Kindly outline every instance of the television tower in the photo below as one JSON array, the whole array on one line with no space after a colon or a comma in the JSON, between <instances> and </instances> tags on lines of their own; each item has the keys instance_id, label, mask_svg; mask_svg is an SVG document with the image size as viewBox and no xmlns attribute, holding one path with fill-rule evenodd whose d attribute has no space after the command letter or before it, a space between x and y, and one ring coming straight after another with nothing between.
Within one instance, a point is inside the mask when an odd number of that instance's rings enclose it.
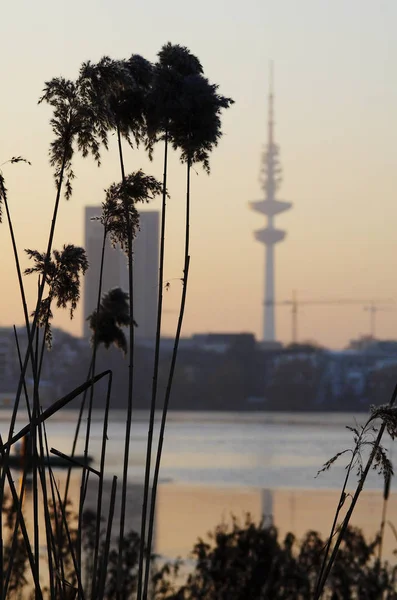
<instances>
[{"instance_id":1,"label":"television tower","mask_svg":"<svg viewBox=\"0 0 397 600\"><path fill-rule=\"evenodd\" d=\"M263 214L267 217L265 228L254 232L255 238L265 245L266 252L265 265L264 325L263 341L275 341L275 268L274 246L285 238L285 231L275 228L274 219L276 215L291 208L292 204L288 202L275 199L282 180L282 173L279 158L279 149L274 140L274 116L273 69L271 63L268 102L268 142L262 158L261 181L265 197L262 201L249 202L250 208Z\"/></svg>"}]
</instances>

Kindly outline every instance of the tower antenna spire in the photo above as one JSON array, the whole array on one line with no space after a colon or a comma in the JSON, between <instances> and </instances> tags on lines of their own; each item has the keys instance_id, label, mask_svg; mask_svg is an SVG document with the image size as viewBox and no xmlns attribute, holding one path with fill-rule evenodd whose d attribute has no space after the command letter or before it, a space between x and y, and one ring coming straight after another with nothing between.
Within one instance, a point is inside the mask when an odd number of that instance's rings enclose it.
<instances>
[{"instance_id":1,"label":"tower antenna spire","mask_svg":"<svg viewBox=\"0 0 397 600\"><path fill-rule=\"evenodd\" d=\"M275 265L274 246L285 238L286 232L275 228L274 219L276 215L290 209L292 203L276 199L278 189L281 183L281 170L278 147L274 141L274 74L273 61L270 61L269 68L268 120L268 137L267 144L262 161L262 187L264 194L264 200L249 202L250 208L261 213L266 216L266 224L265 228L254 232L255 238L265 245L265 286L264 309L264 322L263 337L264 341L276 341L275 322Z\"/></svg>"}]
</instances>

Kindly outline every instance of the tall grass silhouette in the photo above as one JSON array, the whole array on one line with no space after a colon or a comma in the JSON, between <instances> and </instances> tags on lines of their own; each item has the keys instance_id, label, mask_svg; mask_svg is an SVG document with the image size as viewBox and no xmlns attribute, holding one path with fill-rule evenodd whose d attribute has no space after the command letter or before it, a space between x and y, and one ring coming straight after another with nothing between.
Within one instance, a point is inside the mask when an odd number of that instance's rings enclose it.
<instances>
[{"instance_id":1,"label":"tall grass silhouette","mask_svg":"<svg viewBox=\"0 0 397 600\"><path fill-rule=\"evenodd\" d=\"M26 159L16 156L3 163L0 170L0 223L5 219L10 234L25 324L26 347L24 351L16 334L20 371L7 439L0 439L0 501L4 510L0 512L0 594L2 598L30 592L37 598L147 598L151 592L152 542L157 488L165 428L185 308L190 260L189 245L191 191L190 176L192 165L200 162L209 173L209 155L221 137L221 112L232 104L232 100L220 95L204 76L200 61L185 47L168 43L160 51L155 66L137 53L126 59L102 58L98 63L86 62L82 64L75 81L56 76L46 83L39 103L47 103L53 111L50 123L53 133L49 154L55 185L55 198L51 223L45 251L25 249L32 264L23 272L11 213L5 175L8 168L35 167ZM102 149L108 150L110 135L116 135L121 180L107 187L98 219L103 235L96 309L87 317L92 333L92 351L85 381L47 408L42 406L42 377L44 356L51 350L53 325L56 319L54 308L68 308L71 319L80 299L82 279L89 266L84 248L66 243L60 251L53 247L61 199L73 200L74 155L91 156L100 168ZM125 531L131 430L134 400L134 361L135 341L133 244L139 229L139 208L158 197L162 198L160 252L155 345L140 535L133 541ZM154 419L157 405L166 237L166 201L169 196L167 171L169 151L179 151L181 160L186 166L186 224L181 301L170 371L165 395L151 497L150 490ZM128 359L128 373L124 449L121 490L118 495L117 477L106 471L107 436L113 373L108 368L97 373L97 352L100 345L108 346L115 344ZM77 399L82 401L69 455L48 446L47 420ZM128 289L103 290L104 251L107 240L124 251L128 262ZM164 146L164 169L161 181L139 169L127 170L123 145L133 146L136 152L148 152L151 158L158 143ZM103 412L101 449L98 468L89 465L92 415L98 382L105 383L105 407ZM21 457L21 480L17 490L10 467L10 453L20 439L29 450L29 459ZM88 519L85 504L90 476L99 479L95 515ZM25 275L37 277L37 296L32 307L28 308L24 280ZM80 496L70 504L71 467L81 470ZM63 490L52 465L56 456L69 466ZM120 506L120 521L118 525L118 553L112 550L115 506ZM27 520L24 502L31 479L33 518ZM111 482L109 513L103 514L104 481ZM18 431L16 426L23 396L28 423ZM136 554L136 571L131 579L131 547ZM75 452L80 439L85 453L76 460ZM3 540L4 518L8 528L8 542ZM40 553L45 538L46 560ZM32 388L27 385L28 372L33 380ZM45 527L40 532L43 517Z\"/></svg>"}]
</instances>

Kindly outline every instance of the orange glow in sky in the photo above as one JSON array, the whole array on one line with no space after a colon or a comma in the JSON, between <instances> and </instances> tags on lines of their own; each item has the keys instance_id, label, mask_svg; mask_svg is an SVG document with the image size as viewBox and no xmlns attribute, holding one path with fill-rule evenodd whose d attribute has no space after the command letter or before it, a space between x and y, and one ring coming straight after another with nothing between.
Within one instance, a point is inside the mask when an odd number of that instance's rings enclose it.
<instances>
[{"instance_id":1,"label":"orange glow in sky","mask_svg":"<svg viewBox=\"0 0 397 600\"><path fill-rule=\"evenodd\" d=\"M51 140L50 109L36 104L45 81L55 76L76 77L81 62L107 55L120 59L136 52L154 61L161 46L168 41L188 46L200 59L210 80L219 84L219 92L236 100L223 119L224 136L212 156L210 178L198 167L192 178L192 230L190 278L184 333L215 331L249 331L261 336L264 268L264 247L253 239L253 231L265 225L260 215L249 210L248 201L262 199L259 177L261 151L266 140L268 63L271 58L275 66L275 133L285 177L278 198L293 202L293 209L277 218L277 226L287 231L286 240L276 248L276 298L288 301L294 289L302 299L349 298L396 299L397 154L394 146L397 128L397 39L395 35L397 4L394 0L249 0L243 3L232 0L203 0L194 6L178 0L133 3L122 0L70 0L66 3L20 1L3 6L0 28L1 85L0 102L1 126L0 164L16 154L30 159L33 165L8 165L3 167L19 248L45 249L55 194L51 170L48 164L48 147ZM102 203L104 188L120 178L115 147L103 153L103 166L99 170L90 159L76 157L74 194L70 202L62 201L54 246L66 243L83 244L83 206ZM169 188L170 193L166 277L172 285L165 297L164 333L172 334L175 329L183 263L183 214L185 171L176 154L171 157ZM311 339L333 347L342 347L352 338L369 332L369 315L360 304L347 306L305 306L299 314L299 339ZM0 326L23 322L7 224L0 225ZM127 152L127 170L141 168L161 179L163 150L159 147L151 164L141 149ZM397 338L397 305L377 314L377 333L380 338ZM277 309L277 335L286 343L291 339L291 315L288 306ZM71 323L65 310L53 323L80 335L83 317L79 309ZM36 281L25 281L33 304Z\"/></svg>"}]
</instances>

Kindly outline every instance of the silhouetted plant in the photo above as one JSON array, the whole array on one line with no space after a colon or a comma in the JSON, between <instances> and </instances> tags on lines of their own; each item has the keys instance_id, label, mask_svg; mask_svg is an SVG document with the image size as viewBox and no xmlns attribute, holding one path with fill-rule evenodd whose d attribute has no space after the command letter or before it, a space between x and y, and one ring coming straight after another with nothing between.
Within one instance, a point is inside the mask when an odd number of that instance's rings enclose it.
<instances>
[{"instance_id":1,"label":"silhouetted plant","mask_svg":"<svg viewBox=\"0 0 397 600\"><path fill-rule=\"evenodd\" d=\"M166 43L158 53L158 61L154 67L152 84L145 109L147 124L147 149L151 158L153 153L155 144L160 141L165 141L165 158L164 171L167 172L167 145L171 138L170 128L172 130L173 119L178 117L178 108L180 104L180 96L184 78L190 76L203 73L203 69L199 59L190 52L186 47L176 44Z\"/></svg>"},{"instance_id":2,"label":"silhouetted plant","mask_svg":"<svg viewBox=\"0 0 397 600\"><path fill-rule=\"evenodd\" d=\"M112 185L106 192L106 199L102 206L102 211L100 219L108 235L113 246L119 245L127 255L129 264L132 268L132 242L139 227L139 214L136 207L138 203L148 202L163 192L161 183L151 176L145 175L141 169L125 177L121 183ZM129 392L126 440L129 440L132 414L132 371L130 367L129 374ZM126 493L126 481L128 466L128 448L126 448L122 496L122 513L125 509ZM120 529L120 539L123 539L124 522L122 517ZM133 312L130 308L129 323L136 324L133 316ZM123 548L120 548L120 573ZM130 365L132 365L133 356L130 356ZM131 269L129 278L131 283ZM130 332L130 343L131 341L131 330ZM130 355L132 349L130 344Z\"/></svg>"},{"instance_id":3,"label":"silhouetted plant","mask_svg":"<svg viewBox=\"0 0 397 600\"><path fill-rule=\"evenodd\" d=\"M142 170L137 171L127 176L124 175L124 169L122 169L123 177L121 184L113 184L107 192L101 218L113 244L118 244L126 252L128 259L129 289L130 302L129 311L129 369L126 428L123 473L121 509L120 530L119 539L122 540L124 536L124 524L126 503L129 451L132 418L134 333L133 298L133 240L140 221L136 207L137 203L148 202L162 193L162 185L153 177L144 174ZM122 571L121 566L123 549L120 544L119 553L119 567L120 577L122 577ZM119 586L123 586L121 578Z\"/></svg>"},{"instance_id":4,"label":"silhouetted plant","mask_svg":"<svg viewBox=\"0 0 397 600\"><path fill-rule=\"evenodd\" d=\"M329 469L336 460L346 452L351 452L351 459L346 469L346 475L323 558L322 565L318 576L314 599L318 600L321 596L323 590L337 557L340 545L344 538L353 512L366 480L368 474L371 468L375 469L378 473L384 477L386 485L388 479L393 475L393 467L385 449L381 444L383 434L386 429L393 440L397 433L397 411L394 405L397 395L397 385L389 403L390 404L371 408L371 414L365 425L361 427L348 427L353 433L355 446L351 449L339 452L325 463L320 472ZM357 469L358 483L355 492L352 496L350 505L337 533L336 528L340 512L347 496L346 489L352 469ZM363 449L368 449L369 456L364 464L362 456ZM331 555L328 560L334 533L336 537ZM379 428L372 424L378 419L381 424Z\"/></svg>"},{"instance_id":5,"label":"silhouetted plant","mask_svg":"<svg viewBox=\"0 0 397 600\"><path fill-rule=\"evenodd\" d=\"M382 558L382 554L384 535L384 530L386 522L386 516L388 504L390 494L390 490L392 475L390 471L389 474L385 477L383 493L383 501L381 522L379 536L379 545L378 558L380 562Z\"/></svg>"},{"instance_id":6,"label":"silhouetted plant","mask_svg":"<svg viewBox=\"0 0 397 600\"><path fill-rule=\"evenodd\" d=\"M307 600L313 596L317 575L321 566L321 554L324 548L324 541L316 531L309 531L298 545L292 533L287 534L281 543L275 527L267 527L262 523L255 524L249 516L241 527L237 519L233 519L232 526L220 525L210 534L208 542L201 539L195 544L192 555L195 565L185 584L181 585L177 591L166 595L167 600L261 600L265 599L284 600ZM336 559L334 570L324 589L324 598L339 600L397 598L397 588L394 570L386 563L382 564L373 556L379 541L367 542L359 529L349 527Z\"/></svg>"},{"instance_id":7,"label":"silhouetted plant","mask_svg":"<svg viewBox=\"0 0 397 600\"><path fill-rule=\"evenodd\" d=\"M154 419L157 397L162 311L164 276L165 239L168 159L168 149L172 116L176 115L183 78L189 75L202 72L202 67L198 59L185 47L168 43L162 47L158 55L158 61L155 65L152 84L146 108L147 126L148 130L147 147L151 158L153 154L154 144L160 140L164 140L164 160L160 236L160 253L158 291L156 334L153 370L153 376L148 435L145 470L144 492L141 525L141 546L138 585L138 599L142 594L143 549L146 533L146 518L148 507L149 484L151 463L152 446Z\"/></svg>"},{"instance_id":8,"label":"silhouetted plant","mask_svg":"<svg viewBox=\"0 0 397 600\"><path fill-rule=\"evenodd\" d=\"M233 103L232 99L222 96L217 93L218 86L209 84L208 80L201 75L201 66L198 60L182 54L182 64L187 66L188 73L181 79L178 99L170 110L170 117L168 121L168 134L173 147L181 151L181 162L187 165L184 264L182 281L183 285L179 315L168 381L163 408L152 490L147 547L150 554L153 534L155 504L163 441L167 414L184 314L187 289L190 258L189 252L190 232L190 179L192 163L201 162L205 170L210 173L209 154L217 144L222 134L220 115L222 110L227 108ZM146 598L149 578L149 567L147 563L145 573L145 584L142 597ZM180 57L181 53L167 46L165 52L171 52L173 57ZM150 460L146 463L146 469L150 464ZM138 589L138 600L140 596Z\"/></svg>"},{"instance_id":9,"label":"silhouetted plant","mask_svg":"<svg viewBox=\"0 0 397 600\"><path fill-rule=\"evenodd\" d=\"M13 224L10 212L4 178L0 169L0 223L2 223L2 211L3 203L6 212L7 220L10 233L13 250L15 264L17 273L19 288L24 314L26 330L29 336L30 328L29 315L26 298L22 275L22 271L20 263L18 250L14 230ZM2 164L2 166L8 163L11 164L24 163L31 165L30 161L20 156L13 156L12 158Z\"/></svg>"},{"instance_id":10,"label":"silhouetted plant","mask_svg":"<svg viewBox=\"0 0 397 600\"><path fill-rule=\"evenodd\" d=\"M8 587L9 593L15 598L21 598L25 589L29 583L27 575L28 565L28 558L23 538L20 527L17 523L17 509L11 495L5 495L2 506L2 513L4 516L3 524L5 529L9 531L9 538L4 545L4 553L2 569L3 569L3 577L5 577L10 561L12 556L12 567ZM17 536L14 544L13 541L15 529L18 525Z\"/></svg>"},{"instance_id":11,"label":"silhouetted plant","mask_svg":"<svg viewBox=\"0 0 397 600\"><path fill-rule=\"evenodd\" d=\"M100 164L100 150L101 132L91 106L85 102L78 83L59 77L46 82L42 97L40 98L39 103L46 102L53 108L53 116L50 121L55 136L50 146L50 163L54 170L55 183L59 192L65 176L65 196L68 200L72 194L72 182L75 177L72 162L75 150L74 143L85 158L91 153L98 164Z\"/></svg>"},{"instance_id":12,"label":"silhouetted plant","mask_svg":"<svg viewBox=\"0 0 397 600\"><path fill-rule=\"evenodd\" d=\"M92 331L91 341L97 345L103 343L107 349L113 344L127 354L127 342L125 334L121 327L128 326L130 321L128 294L120 288L114 288L104 295L100 304L99 313L95 310L88 318L90 328Z\"/></svg>"},{"instance_id":13,"label":"silhouetted plant","mask_svg":"<svg viewBox=\"0 0 397 600\"><path fill-rule=\"evenodd\" d=\"M145 118L146 95L151 85L152 71L151 63L139 55L133 54L129 60L115 60L105 56L96 64L89 62L83 63L81 68L78 82L86 105L90 108L97 124L102 143L108 148L108 135L112 130L119 131L131 146L133 138L137 146L146 135Z\"/></svg>"},{"instance_id":14,"label":"silhouetted plant","mask_svg":"<svg viewBox=\"0 0 397 600\"><path fill-rule=\"evenodd\" d=\"M159 306L151 416L149 426L148 465L145 477L146 498L144 511L146 516L153 418L156 398L163 283L167 157L168 143L181 150L181 160L188 163L188 208L190 167L193 162L200 162L209 170L208 154L220 137L219 111L231 102L216 94L216 86L212 86L212 101L216 96L218 104L210 124L209 115L215 104L210 107L203 103L204 95L196 104L189 95L201 93L198 82L208 82L202 76L202 67L198 59L182 46L167 44L161 49L156 67L139 55L133 54L128 60L114 60L106 56L96 64L88 62L82 65L78 79L73 81L60 77L47 81L40 101L49 104L53 112L50 122L54 135L49 152L56 185L56 195L46 252L26 250L34 265L24 272L38 275L38 295L31 325L20 276L21 296L24 304L28 348L20 369L21 373L9 431L9 442L1 456L8 458L21 393L23 388L30 409L25 377L30 359L33 373L33 408L24 436L29 430L32 443L32 453L38 460L32 461L33 531L34 553L31 549L22 513L18 512L37 599L43 597L40 580L39 514L41 510L38 491L42 485L50 588L44 591L52 597L92 596L105 590L105 597L125 597L136 592L141 598L145 537L140 540L137 534L124 535L129 449L132 415L134 350L133 285L133 241L139 226L137 203L149 201L162 193L163 206L159 287ZM41 413L39 383L45 344L51 345L51 322L53 318L53 301L60 308L69 308L72 317L80 297L80 279L88 267L84 249L66 244L60 252L52 249L60 199L63 188L66 199L71 197L74 176L73 159L76 151L85 156L91 154L99 165L101 144L107 149L109 136L116 132L122 181L108 187L101 217L104 228L104 244L108 235L113 245L120 245L128 257L128 294L118 288L101 297L100 281L97 307L89 317L93 346L93 358L88 376L90 380L53 405L54 411L90 388L91 394L84 453L87 457L94 384L106 375L109 382L104 420L100 471L84 466L77 521L81 523L89 470L99 477L97 515L92 519L91 538L81 537L83 528L73 529L66 491L63 505L57 489L59 507L55 499L53 475L50 470L52 501L48 493L44 465L43 422L52 412ZM129 372L119 545L119 552L108 553L116 490L114 477L106 540L102 545L101 514L109 404L112 375L111 371L95 376L95 353L100 343L108 347L114 343L126 354L129 343ZM165 140L164 176L163 184L139 170L126 176L122 144L124 138L131 147L144 142L151 156L155 141ZM8 206L4 177L0 171L0 223L5 209L12 237L17 270L19 262ZM189 207L187 217L183 296L174 352L175 357L181 329L187 286ZM83 591L81 573L81 542L84 549L93 548L93 561ZM13 544L7 576L8 589L13 590L9 577L12 565L18 570L17 543L18 526L14 522ZM0 498L3 498L5 478L9 478L14 500L18 501L6 462L1 475ZM157 574L156 594L172 590ZM186 155L186 110L191 110L188 132L190 141ZM198 136L200 115L193 114L200 105L202 112L202 136ZM150 557L147 566L143 594L147 597ZM45 327L40 354L38 326ZM167 404L173 373L172 367L167 390ZM23 157L15 156L9 162L23 162ZM128 344L123 328L130 327ZM171 573L173 569L164 565L162 573ZM106 583L103 574L109 565L110 569ZM3 547L0 543L0 558L4 565Z\"/></svg>"},{"instance_id":15,"label":"silhouetted plant","mask_svg":"<svg viewBox=\"0 0 397 600\"><path fill-rule=\"evenodd\" d=\"M139 214L137 208L137 204L142 203L148 203L162 193L162 186L160 182L152 176L145 174L141 169L126 176L124 182L111 185L106 192L106 199L102 206L102 213L100 219L102 223L106 228L111 242L113 246L119 245L128 256L128 239L130 233L134 239L139 228ZM126 217L126 211L128 211L128 220Z\"/></svg>"},{"instance_id":16,"label":"silhouetted plant","mask_svg":"<svg viewBox=\"0 0 397 600\"><path fill-rule=\"evenodd\" d=\"M88 268L88 262L85 250L72 244L63 245L63 251L53 250L53 258L47 261L46 254L30 249L25 250L30 259L34 261L34 266L26 269L24 274L31 274L36 273L45 279L45 283L48 289L48 295L41 300L38 311L38 324L45 329L46 340L49 347L51 347L52 343L51 321L53 317L51 306L54 300L58 308L67 308L69 304L70 318L72 319L80 297L80 288L81 278L86 272Z\"/></svg>"},{"instance_id":17,"label":"silhouetted plant","mask_svg":"<svg viewBox=\"0 0 397 600\"><path fill-rule=\"evenodd\" d=\"M181 161L189 166L196 163L202 163L204 170L208 173L210 172L209 155L217 145L222 135L220 115L222 110L229 108L234 101L230 98L224 97L218 93L218 86L210 83L202 74L192 74L183 79L179 103L175 116L172 120L171 135L172 143L174 148L181 151Z\"/></svg>"},{"instance_id":18,"label":"silhouetted plant","mask_svg":"<svg viewBox=\"0 0 397 600\"><path fill-rule=\"evenodd\" d=\"M58 567L58 577L62 576L59 584L63 587L76 589L77 585L77 575L75 569L72 553L76 554L77 532L77 518L72 509L72 504L69 500L61 506L55 500L50 500L49 505L49 511L53 537L55 544L53 550L55 557L55 562ZM62 525L65 517L68 524L68 536L64 526Z\"/></svg>"},{"instance_id":19,"label":"silhouetted plant","mask_svg":"<svg viewBox=\"0 0 397 600\"><path fill-rule=\"evenodd\" d=\"M130 298L129 353L129 367L126 429L122 494L122 502L120 526L120 541L123 537L129 449L129 443L132 415L133 376L134 360L134 320L133 297L133 236L136 223L136 216L128 190L131 182L127 181L122 146L123 136L131 146L133 138L137 144L146 136L145 111L146 97L151 83L152 67L150 63L138 55L134 55L127 61L115 61L105 56L98 64L85 63L81 68L79 82L87 103L95 115L103 143L107 146L108 133L116 131L118 145L122 182L117 189L114 185L109 192L109 209L113 215L113 239L117 238L121 240L128 257L128 291ZM122 559L122 547L120 547L120 566ZM120 217L124 211L124 220Z\"/></svg>"},{"instance_id":20,"label":"silhouetted plant","mask_svg":"<svg viewBox=\"0 0 397 600\"><path fill-rule=\"evenodd\" d=\"M72 164L75 143L84 156L92 153L99 163L99 145L96 135L95 123L89 110L81 104L79 90L74 83L63 78L55 78L45 84L43 95L38 102L47 102L53 109L53 115L50 122L54 133L54 138L50 146L50 163L53 168L56 186L56 195L44 264L44 268L39 286L33 322L31 327L26 326L28 338L28 344L25 358L21 367L21 371L9 429L9 439L11 439L19 406L20 396L25 385L25 377L29 362L31 358L34 385L33 404L31 427L31 436L33 447L33 453L37 455L37 438L43 444L39 425L39 436L37 436L37 421L40 413L39 392L39 384L41 360L36 351L36 358L33 357L33 347L42 303L47 271L51 261L51 253L63 183L66 177L65 190L65 198L70 198L72 191L72 182L74 175ZM34 465L33 473L34 550L36 567L36 582L39 574L39 544L38 517L39 507L37 477L37 469ZM5 470L2 471L0 489L0 496L3 492L5 480ZM46 497L46 480L42 479L44 497ZM43 455L41 446L39 455Z\"/></svg>"}]
</instances>

